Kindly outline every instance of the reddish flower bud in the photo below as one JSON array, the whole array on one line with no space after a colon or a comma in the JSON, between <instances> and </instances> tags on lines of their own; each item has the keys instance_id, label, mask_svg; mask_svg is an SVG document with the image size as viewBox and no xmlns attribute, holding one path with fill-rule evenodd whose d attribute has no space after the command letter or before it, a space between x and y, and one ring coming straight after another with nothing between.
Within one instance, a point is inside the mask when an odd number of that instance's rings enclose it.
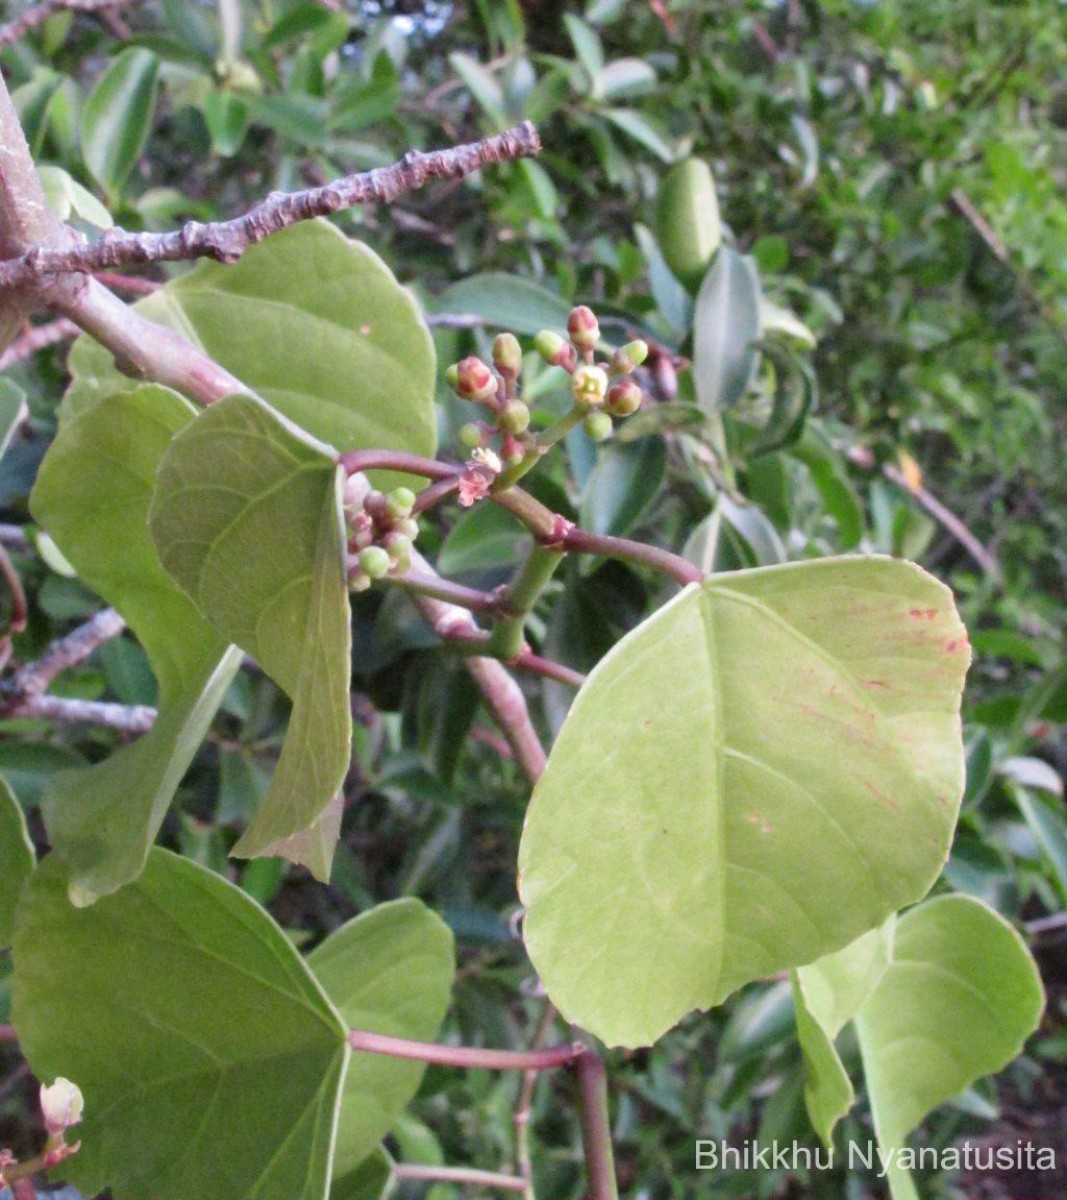
<instances>
[{"instance_id":1,"label":"reddish flower bud","mask_svg":"<svg viewBox=\"0 0 1067 1200\"><path fill-rule=\"evenodd\" d=\"M475 356L471 356L458 363L457 368L455 390L460 397L477 402L484 402L491 399L496 394L499 384L497 378L488 365Z\"/></svg>"},{"instance_id":2,"label":"reddish flower bud","mask_svg":"<svg viewBox=\"0 0 1067 1200\"><path fill-rule=\"evenodd\" d=\"M642 392L636 383L627 378L616 383L608 390L605 401L605 409L615 417L626 417L637 411L642 403Z\"/></svg>"},{"instance_id":3,"label":"reddish flower bud","mask_svg":"<svg viewBox=\"0 0 1067 1200\"><path fill-rule=\"evenodd\" d=\"M589 307L582 305L572 309L568 318L568 333L573 344L578 348L584 350L593 350L597 345L600 335L598 319Z\"/></svg>"},{"instance_id":4,"label":"reddish flower bud","mask_svg":"<svg viewBox=\"0 0 1067 1200\"><path fill-rule=\"evenodd\" d=\"M616 350L613 356L611 365L613 373L628 375L645 362L648 356L649 347L644 341L637 339Z\"/></svg>"},{"instance_id":5,"label":"reddish flower bud","mask_svg":"<svg viewBox=\"0 0 1067 1200\"><path fill-rule=\"evenodd\" d=\"M509 467L514 466L521 462L525 456L525 448L518 438L508 435L504 439L501 450L501 457L505 465Z\"/></svg>"}]
</instances>

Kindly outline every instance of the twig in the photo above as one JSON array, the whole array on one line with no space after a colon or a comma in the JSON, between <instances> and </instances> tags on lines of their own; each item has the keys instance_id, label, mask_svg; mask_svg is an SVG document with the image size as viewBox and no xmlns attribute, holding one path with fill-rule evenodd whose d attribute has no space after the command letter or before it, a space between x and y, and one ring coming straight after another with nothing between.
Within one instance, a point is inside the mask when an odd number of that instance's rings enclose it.
<instances>
[{"instance_id":1,"label":"twig","mask_svg":"<svg viewBox=\"0 0 1067 1200\"><path fill-rule=\"evenodd\" d=\"M503 133L475 143L427 153L412 151L391 166L348 176L327 185L291 193L273 193L242 216L216 223L188 222L177 231L130 233L116 227L103 232L96 243L50 248L37 246L0 266L0 287L21 287L47 275L72 272L97 272L124 264L177 261L206 257L225 263L236 262L249 247L297 222L334 213L366 202L387 203L404 191L422 187L430 180L460 178L495 163L533 156L541 149L535 126L527 122Z\"/></svg>"},{"instance_id":2,"label":"twig","mask_svg":"<svg viewBox=\"0 0 1067 1200\"><path fill-rule=\"evenodd\" d=\"M5 369L22 361L41 350L51 347L77 335L80 331L77 325L65 317L31 328L8 346L0 355L0 370Z\"/></svg>"},{"instance_id":3,"label":"twig","mask_svg":"<svg viewBox=\"0 0 1067 1200\"><path fill-rule=\"evenodd\" d=\"M43 2L28 8L18 17L0 27L0 47L10 45L44 23L52 16L62 12L87 13L99 13L105 10L131 6L143 0L43 0Z\"/></svg>"},{"instance_id":4,"label":"twig","mask_svg":"<svg viewBox=\"0 0 1067 1200\"><path fill-rule=\"evenodd\" d=\"M37 719L63 724L85 723L115 730L125 734L134 735L145 733L153 726L157 717L157 710L148 706L123 704L54 696L46 693L13 703L0 702L0 716L4 719Z\"/></svg>"},{"instance_id":5,"label":"twig","mask_svg":"<svg viewBox=\"0 0 1067 1200\"><path fill-rule=\"evenodd\" d=\"M82 662L100 645L120 635L126 627L126 622L114 608L108 608L100 611L72 632L52 643L37 660L21 668L3 687L4 701L18 703L42 695L60 673Z\"/></svg>"},{"instance_id":6,"label":"twig","mask_svg":"<svg viewBox=\"0 0 1067 1200\"><path fill-rule=\"evenodd\" d=\"M509 1070L513 1069L542 1071L568 1065L587 1057L594 1057L584 1044L578 1042L532 1051L513 1051L453 1046L411 1040L359 1030L350 1030L348 1037L349 1044L354 1050L438 1065L470 1069Z\"/></svg>"},{"instance_id":7,"label":"twig","mask_svg":"<svg viewBox=\"0 0 1067 1200\"><path fill-rule=\"evenodd\" d=\"M505 1190L526 1191L526 1181L520 1177L490 1171L467 1168L436 1166L429 1166L418 1164L397 1164L393 1169L393 1178L397 1181L417 1181L454 1183L464 1186L497 1188Z\"/></svg>"},{"instance_id":8,"label":"twig","mask_svg":"<svg viewBox=\"0 0 1067 1200\"><path fill-rule=\"evenodd\" d=\"M1034 937L1049 933L1067 929L1067 911L1035 919L1026 923L1024 927L1027 934Z\"/></svg>"},{"instance_id":9,"label":"twig","mask_svg":"<svg viewBox=\"0 0 1067 1200\"><path fill-rule=\"evenodd\" d=\"M159 281L136 277L110 272L97 272L95 276L99 282L112 289L142 295L149 295L163 287L163 283Z\"/></svg>"},{"instance_id":10,"label":"twig","mask_svg":"<svg viewBox=\"0 0 1067 1200\"><path fill-rule=\"evenodd\" d=\"M20 578L5 550L0 544L0 574L3 578L10 594L11 609L5 633L19 633L25 629L28 614L26 598Z\"/></svg>"},{"instance_id":11,"label":"twig","mask_svg":"<svg viewBox=\"0 0 1067 1200\"><path fill-rule=\"evenodd\" d=\"M614 1164L608 1106L607 1076L605 1067L599 1056L589 1053L576 1058L576 1070L578 1082L579 1111L588 1182L585 1200L619 1200Z\"/></svg>"},{"instance_id":12,"label":"twig","mask_svg":"<svg viewBox=\"0 0 1067 1200\"><path fill-rule=\"evenodd\" d=\"M513 1123L515 1128L516 1156L519 1173L525 1182L528 1194L533 1197L533 1177L529 1135L529 1126L534 1095L539 1072L527 1071L524 1075L513 1113ZM532 1050L539 1049L546 1041L556 1015L555 1007L546 998L543 1002L541 1012L528 1048Z\"/></svg>"}]
</instances>

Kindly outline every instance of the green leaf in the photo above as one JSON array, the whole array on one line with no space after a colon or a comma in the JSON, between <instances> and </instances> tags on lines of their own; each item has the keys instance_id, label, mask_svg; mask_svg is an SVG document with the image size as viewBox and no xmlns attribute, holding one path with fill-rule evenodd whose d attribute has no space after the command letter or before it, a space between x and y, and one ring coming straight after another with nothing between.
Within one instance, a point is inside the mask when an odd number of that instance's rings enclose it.
<instances>
[{"instance_id":1,"label":"green leaf","mask_svg":"<svg viewBox=\"0 0 1067 1200\"><path fill-rule=\"evenodd\" d=\"M450 287L436 299L433 306L435 312L473 315L483 318L489 326L506 328L517 334L535 335L543 329L562 331L566 328L571 305L563 298L530 280L493 272L487 272L466 279Z\"/></svg>"},{"instance_id":2,"label":"green leaf","mask_svg":"<svg viewBox=\"0 0 1067 1200\"><path fill-rule=\"evenodd\" d=\"M622 108L604 109L602 115L615 126L641 145L664 163L671 163L675 156L675 151L669 141L669 134L665 127L645 114L634 109Z\"/></svg>"},{"instance_id":3,"label":"green leaf","mask_svg":"<svg viewBox=\"0 0 1067 1200\"><path fill-rule=\"evenodd\" d=\"M68 172L57 166L43 165L37 167L38 175L50 206L60 220L67 221L76 216L101 229L110 228L114 223L111 215L95 196L70 176Z\"/></svg>"},{"instance_id":4,"label":"green leaf","mask_svg":"<svg viewBox=\"0 0 1067 1200\"><path fill-rule=\"evenodd\" d=\"M330 1200L382 1200L392 1190L394 1162L384 1147L380 1147L369 1156L353 1171L340 1178L335 1178L331 1186Z\"/></svg>"},{"instance_id":5,"label":"green leaf","mask_svg":"<svg viewBox=\"0 0 1067 1200\"><path fill-rule=\"evenodd\" d=\"M582 526L598 534L627 535L654 499L662 484L666 463L666 448L662 437L650 437L634 443L610 445L599 449L595 465L586 482L581 498L580 517Z\"/></svg>"},{"instance_id":6,"label":"green leaf","mask_svg":"<svg viewBox=\"0 0 1067 1200\"><path fill-rule=\"evenodd\" d=\"M388 268L370 249L347 239L325 220L294 225L249 250L236 265L204 264L136 304L141 314L180 332L313 436L342 450L365 448L396 449L430 455L436 450L435 365L433 342L410 293L398 285ZM81 410L93 397L128 386L128 380L119 375L108 352L85 336L76 341L69 361L74 380L65 400L65 416Z\"/></svg>"},{"instance_id":7,"label":"green leaf","mask_svg":"<svg viewBox=\"0 0 1067 1200\"><path fill-rule=\"evenodd\" d=\"M760 329L760 284L752 263L728 246L721 246L698 292L693 321L694 358L693 366L696 395L700 406L709 413L732 406L742 398L752 382L758 364Z\"/></svg>"},{"instance_id":8,"label":"green leaf","mask_svg":"<svg viewBox=\"0 0 1067 1200\"><path fill-rule=\"evenodd\" d=\"M1050 876L1057 886L1062 900L1067 904L1067 824L1062 815L1062 804L1054 802L1029 787L1009 782L1007 789L1017 805L1032 834L1048 863Z\"/></svg>"},{"instance_id":9,"label":"green leaf","mask_svg":"<svg viewBox=\"0 0 1067 1200\"><path fill-rule=\"evenodd\" d=\"M819 429L809 421L805 425L801 438L788 448L788 453L806 466L829 514L836 521L843 549L850 549L858 545L865 528L863 504L850 479L842 456Z\"/></svg>"},{"instance_id":10,"label":"green leaf","mask_svg":"<svg viewBox=\"0 0 1067 1200\"><path fill-rule=\"evenodd\" d=\"M1038 1025L1045 1000L1038 970L1017 931L991 909L971 896L951 895L937 898L908 912L898 922L893 961L876 990L862 1007L856 1020L866 1082L881 1153L892 1158L888 1174L893 1200L913 1200L918 1195L906 1169L896 1161L910 1132L935 1107L966 1089L977 1079L999 1070L1018 1055L1026 1038Z\"/></svg>"},{"instance_id":11,"label":"green leaf","mask_svg":"<svg viewBox=\"0 0 1067 1200\"><path fill-rule=\"evenodd\" d=\"M648 1045L690 1009L715 1006L742 984L832 953L927 892L946 857L965 782L959 703L970 650L948 589L913 564L878 558L833 558L717 576L687 588L620 642L589 676L560 732L530 806L519 854L527 947L550 996L566 1017L612 1045Z\"/></svg>"},{"instance_id":12,"label":"green leaf","mask_svg":"<svg viewBox=\"0 0 1067 1200\"><path fill-rule=\"evenodd\" d=\"M155 848L140 878L87 910L68 904L62 864L52 855L39 868L20 905L14 948L13 1020L23 1053L35 1074L44 1081L62 1075L77 1083L86 1098L80 1152L63 1163L62 1175L91 1196L108 1186L133 1200L181 1200L208 1192L238 1200L321 1200L326 1194L341 1084L348 1056L345 1025L287 938L260 907L226 880L182 858Z\"/></svg>"},{"instance_id":13,"label":"green leaf","mask_svg":"<svg viewBox=\"0 0 1067 1200\"><path fill-rule=\"evenodd\" d=\"M417 899L403 899L375 907L335 931L309 955L308 964L349 1028L422 1041L434 1039L449 1005L454 971L453 937L447 926ZM335 1188L370 1156L418 1090L425 1064L360 1052L353 1056L345 1080L339 1120L334 1166Z\"/></svg>"},{"instance_id":14,"label":"green leaf","mask_svg":"<svg viewBox=\"0 0 1067 1200\"><path fill-rule=\"evenodd\" d=\"M123 614L143 646L159 682L158 718L151 731L88 770L64 771L48 780L43 806L51 844L71 869L72 898L83 904L120 887L140 872L176 789L206 733L241 657L205 620L161 566L146 524L157 467L174 434L193 421L194 409L177 394L159 386L144 386L98 401L65 425L44 458L31 499L31 510L84 581Z\"/></svg>"},{"instance_id":15,"label":"green leaf","mask_svg":"<svg viewBox=\"0 0 1067 1200\"><path fill-rule=\"evenodd\" d=\"M604 68L604 55L599 35L584 21L571 13L564 13L563 20L575 50L576 56L586 75L590 92L595 97L602 95L601 74Z\"/></svg>"},{"instance_id":16,"label":"green leaf","mask_svg":"<svg viewBox=\"0 0 1067 1200\"><path fill-rule=\"evenodd\" d=\"M854 1095L851 1083L834 1046L836 1037L848 1022L852 1020L889 968L896 921L891 917L886 925L865 934L843 949L792 972L797 1031L806 1069L805 1103L811 1122L825 1145L830 1148L834 1125L852 1108Z\"/></svg>"},{"instance_id":17,"label":"green leaf","mask_svg":"<svg viewBox=\"0 0 1067 1200\"><path fill-rule=\"evenodd\" d=\"M520 563L530 544L529 532L510 512L493 504L477 504L462 514L451 529L442 546L437 565L438 571L449 576L505 569Z\"/></svg>"},{"instance_id":18,"label":"green leaf","mask_svg":"<svg viewBox=\"0 0 1067 1200\"><path fill-rule=\"evenodd\" d=\"M261 808L232 852L244 858L279 852L272 844L310 830L340 791L350 761L351 719L349 695L351 638L341 494L345 475L328 448L312 441L255 398L233 395L209 407L171 443L160 465L148 523L163 564L219 632L253 656L294 702L283 752ZM319 858L317 875L329 877Z\"/></svg>"},{"instance_id":19,"label":"green leaf","mask_svg":"<svg viewBox=\"0 0 1067 1200\"><path fill-rule=\"evenodd\" d=\"M145 147L152 124L158 87L159 61L155 55L141 47L132 47L121 52L110 65L86 101L82 116L81 134L83 159L91 173L109 195L117 195Z\"/></svg>"},{"instance_id":20,"label":"green leaf","mask_svg":"<svg viewBox=\"0 0 1067 1200\"><path fill-rule=\"evenodd\" d=\"M449 55L449 63L492 124L499 129L505 128L509 122L504 95L499 82L493 74L475 59L463 53L456 52Z\"/></svg>"},{"instance_id":21,"label":"green leaf","mask_svg":"<svg viewBox=\"0 0 1067 1200\"><path fill-rule=\"evenodd\" d=\"M0 775L0 948L8 946L12 939L17 908L22 891L35 869L36 857L21 805L4 778Z\"/></svg>"}]
</instances>

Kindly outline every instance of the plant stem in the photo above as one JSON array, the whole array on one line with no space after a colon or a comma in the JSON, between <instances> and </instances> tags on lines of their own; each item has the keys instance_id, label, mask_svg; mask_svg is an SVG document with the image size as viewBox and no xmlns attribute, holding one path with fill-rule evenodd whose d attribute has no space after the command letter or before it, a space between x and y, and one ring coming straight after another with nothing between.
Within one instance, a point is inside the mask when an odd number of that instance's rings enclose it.
<instances>
[{"instance_id":1,"label":"plant stem","mask_svg":"<svg viewBox=\"0 0 1067 1200\"><path fill-rule=\"evenodd\" d=\"M493 490L505 490L513 486L540 462L548 450L564 438L589 413L587 408L575 405L570 411L536 436L534 443L520 462L503 473L496 482Z\"/></svg>"},{"instance_id":2,"label":"plant stem","mask_svg":"<svg viewBox=\"0 0 1067 1200\"><path fill-rule=\"evenodd\" d=\"M495 614L508 610L505 605L505 593L500 589L488 592L459 584L433 573L412 570L404 574L387 574L381 581L404 590L447 602L472 612Z\"/></svg>"},{"instance_id":3,"label":"plant stem","mask_svg":"<svg viewBox=\"0 0 1067 1200\"><path fill-rule=\"evenodd\" d=\"M418 1164L397 1164L393 1170L393 1178L397 1181L410 1181L445 1182L474 1187L486 1187L525 1192L528 1184L522 1177L471 1168L436 1166L429 1166Z\"/></svg>"},{"instance_id":4,"label":"plant stem","mask_svg":"<svg viewBox=\"0 0 1067 1200\"><path fill-rule=\"evenodd\" d=\"M587 1174L586 1200L619 1200L610 1129L606 1068L598 1055L589 1052L576 1058L575 1067L577 1076L579 1112Z\"/></svg>"},{"instance_id":5,"label":"plant stem","mask_svg":"<svg viewBox=\"0 0 1067 1200\"><path fill-rule=\"evenodd\" d=\"M591 1054L581 1042L529 1051L511 1051L452 1046L411 1040L359 1030L350 1030L348 1041L354 1050L439 1065L473 1069L506 1070L512 1069L541 1071L571 1064Z\"/></svg>"},{"instance_id":6,"label":"plant stem","mask_svg":"<svg viewBox=\"0 0 1067 1200\"><path fill-rule=\"evenodd\" d=\"M507 661L517 658L525 647L525 621L563 559L563 553L553 549L547 549L535 542L530 548L526 557L504 595L502 607L503 613L495 625L488 642L488 652Z\"/></svg>"},{"instance_id":7,"label":"plant stem","mask_svg":"<svg viewBox=\"0 0 1067 1200\"><path fill-rule=\"evenodd\" d=\"M338 461L348 475L374 470L389 470L436 480L450 480L462 473L463 468L423 456L399 451L379 450L350 451L341 455Z\"/></svg>"}]
</instances>

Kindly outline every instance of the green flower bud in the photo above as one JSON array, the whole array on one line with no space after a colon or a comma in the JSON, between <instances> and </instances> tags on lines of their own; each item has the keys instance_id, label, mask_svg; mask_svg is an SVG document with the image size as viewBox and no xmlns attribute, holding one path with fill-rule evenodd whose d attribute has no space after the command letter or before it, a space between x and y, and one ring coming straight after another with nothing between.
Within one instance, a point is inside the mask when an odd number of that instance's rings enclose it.
<instances>
[{"instance_id":1,"label":"green flower bud","mask_svg":"<svg viewBox=\"0 0 1067 1200\"><path fill-rule=\"evenodd\" d=\"M534 345L539 354L551 365L558 365L558 360L566 345L564 339L557 333L547 330L543 330L535 336Z\"/></svg>"},{"instance_id":2,"label":"green flower bud","mask_svg":"<svg viewBox=\"0 0 1067 1200\"><path fill-rule=\"evenodd\" d=\"M645 341L638 339L628 343L616 351L612 359L612 369L615 373L628 375L645 362L648 356L649 348Z\"/></svg>"},{"instance_id":3,"label":"green flower bud","mask_svg":"<svg viewBox=\"0 0 1067 1200\"><path fill-rule=\"evenodd\" d=\"M414 492L406 487L398 487L390 492L387 496L387 511L393 519L409 516L414 506L416 498Z\"/></svg>"},{"instance_id":4,"label":"green flower bud","mask_svg":"<svg viewBox=\"0 0 1067 1200\"><path fill-rule=\"evenodd\" d=\"M384 540L385 551L392 566L400 573L406 572L410 566L413 547L410 539L402 534L395 532L388 535Z\"/></svg>"},{"instance_id":5,"label":"green flower bud","mask_svg":"<svg viewBox=\"0 0 1067 1200\"><path fill-rule=\"evenodd\" d=\"M590 365L584 365L577 368L573 374L571 390L575 401L581 404L593 406L598 405L603 402L608 389L608 376L602 368Z\"/></svg>"},{"instance_id":6,"label":"green flower bud","mask_svg":"<svg viewBox=\"0 0 1067 1200\"><path fill-rule=\"evenodd\" d=\"M359 557L359 566L370 580L380 579L388 572L392 564L390 554L380 546L372 545L361 551Z\"/></svg>"},{"instance_id":7,"label":"green flower bud","mask_svg":"<svg viewBox=\"0 0 1067 1200\"><path fill-rule=\"evenodd\" d=\"M498 422L500 429L509 434L515 435L523 433L528 427L530 422L530 410L523 401L517 399L508 402L499 415Z\"/></svg>"},{"instance_id":8,"label":"green flower bud","mask_svg":"<svg viewBox=\"0 0 1067 1200\"><path fill-rule=\"evenodd\" d=\"M508 379L516 379L521 371L522 361L522 353L520 345L517 339L513 334L505 332L498 335L494 341L492 354L494 363L501 375Z\"/></svg>"},{"instance_id":9,"label":"green flower bud","mask_svg":"<svg viewBox=\"0 0 1067 1200\"><path fill-rule=\"evenodd\" d=\"M611 418L606 412L598 411L588 414L584 421L584 428L589 437L598 442L602 441L609 437L613 430L613 423Z\"/></svg>"},{"instance_id":10,"label":"green flower bud","mask_svg":"<svg viewBox=\"0 0 1067 1200\"><path fill-rule=\"evenodd\" d=\"M463 425L458 432L458 439L462 445L469 449L472 449L482 444L483 434L479 425L474 422L470 422Z\"/></svg>"},{"instance_id":11,"label":"green flower bud","mask_svg":"<svg viewBox=\"0 0 1067 1200\"><path fill-rule=\"evenodd\" d=\"M445 370L445 380L449 387L456 391L458 386L459 376L459 367L458 363L453 363Z\"/></svg>"},{"instance_id":12,"label":"green flower bud","mask_svg":"<svg viewBox=\"0 0 1067 1200\"><path fill-rule=\"evenodd\" d=\"M360 593L366 591L371 587L372 581L368 575L357 565L354 569L350 569L348 580L348 587L351 592L356 593Z\"/></svg>"},{"instance_id":13,"label":"green flower bud","mask_svg":"<svg viewBox=\"0 0 1067 1200\"><path fill-rule=\"evenodd\" d=\"M608 390L605 402L605 408L612 415L618 417L626 417L637 411L642 403L642 391L632 380L627 378L616 383Z\"/></svg>"},{"instance_id":14,"label":"green flower bud","mask_svg":"<svg viewBox=\"0 0 1067 1200\"><path fill-rule=\"evenodd\" d=\"M572 309L568 318L568 331L571 341L576 348L583 350L594 350L600 338L599 324L595 314L586 306L582 305Z\"/></svg>"},{"instance_id":15,"label":"green flower bud","mask_svg":"<svg viewBox=\"0 0 1067 1200\"><path fill-rule=\"evenodd\" d=\"M417 538L420 528L417 520L409 516L397 520L394 524L393 532L403 536L413 541Z\"/></svg>"}]
</instances>

